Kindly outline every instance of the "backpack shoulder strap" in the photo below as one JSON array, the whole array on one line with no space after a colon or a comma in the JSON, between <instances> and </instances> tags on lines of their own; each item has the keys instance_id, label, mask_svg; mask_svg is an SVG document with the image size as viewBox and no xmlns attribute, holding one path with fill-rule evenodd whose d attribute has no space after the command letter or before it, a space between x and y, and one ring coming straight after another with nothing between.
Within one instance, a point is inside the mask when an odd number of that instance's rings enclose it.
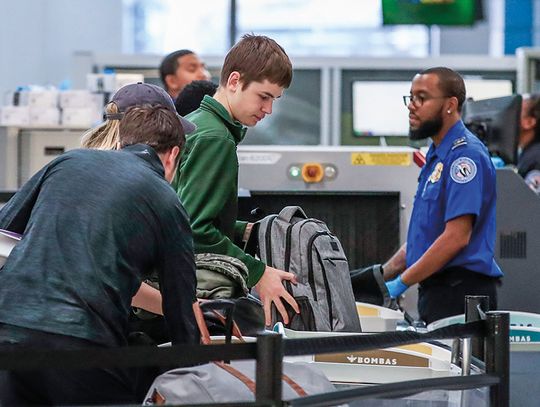
<instances>
[{"instance_id":1,"label":"backpack shoulder strap","mask_svg":"<svg viewBox=\"0 0 540 407\"><path fill-rule=\"evenodd\" d=\"M280 219L288 223L291 223L291 220L295 217L301 218L303 219L307 219L307 216L301 207L297 206L285 206L280 212L278 216L279 218Z\"/></svg>"}]
</instances>

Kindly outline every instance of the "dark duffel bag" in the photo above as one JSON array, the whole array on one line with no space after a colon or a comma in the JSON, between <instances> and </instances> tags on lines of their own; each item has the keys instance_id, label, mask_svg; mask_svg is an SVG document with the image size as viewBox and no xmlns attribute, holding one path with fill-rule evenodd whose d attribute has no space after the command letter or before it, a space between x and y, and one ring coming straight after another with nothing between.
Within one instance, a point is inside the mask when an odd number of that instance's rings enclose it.
<instances>
[{"instance_id":1,"label":"dark duffel bag","mask_svg":"<svg viewBox=\"0 0 540 407\"><path fill-rule=\"evenodd\" d=\"M350 275L354 297L356 302L362 302L372 304L389 308L396 309L397 307L396 301L391 298L390 296L383 277L382 268L380 264L376 264L368 267L351 271Z\"/></svg>"}]
</instances>

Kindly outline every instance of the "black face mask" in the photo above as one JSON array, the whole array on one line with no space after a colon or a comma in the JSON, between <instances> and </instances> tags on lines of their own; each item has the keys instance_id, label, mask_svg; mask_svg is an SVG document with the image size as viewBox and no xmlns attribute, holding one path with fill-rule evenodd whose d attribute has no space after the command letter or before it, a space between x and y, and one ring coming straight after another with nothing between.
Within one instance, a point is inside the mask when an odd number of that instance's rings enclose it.
<instances>
[{"instance_id":1,"label":"black face mask","mask_svg":"<svg viewBox=\"0 0 540 407\"><path fill-rule=\"evenodd\" d=\"M426 121L419 126L416 130L409 128L409 138L412 140L422 140L434 136L441 130L443 125L442 114L440 111L436 118Z\"/></svg>"}]
</instances>

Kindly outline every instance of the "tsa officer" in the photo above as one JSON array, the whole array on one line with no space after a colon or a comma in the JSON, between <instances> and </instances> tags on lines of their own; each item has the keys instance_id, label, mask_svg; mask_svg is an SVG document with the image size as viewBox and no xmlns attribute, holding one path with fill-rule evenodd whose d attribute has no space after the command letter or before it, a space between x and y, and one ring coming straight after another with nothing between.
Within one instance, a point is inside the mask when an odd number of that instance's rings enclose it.
<instances>
[{"instance_id":1,"label":"tsa officer","mask_svg":"<svg viewBox=\"0 0 540 407\"><path fill-rule=\"evenodd\" d=\"M437 67L422 71L413 78L410 95L403 97L409 111L410 139L417 140L431 138L432 143L427 154L425 166L421 170L408 232L407 242L383 267L387 287L392 298L398 297L415 283L419 283L418 311L421 319L428 323L450 316L464 313L464 299L466 295L487 295L490 299L490 309L496 309L497 299L496 289L502 273L494 258L496 229L495 222L496 183L495 170L486 148L478 138L466 129L461 119L461 110L466 97L464 81L458 73L446 67Z\"/></svg>"}]
</instances>

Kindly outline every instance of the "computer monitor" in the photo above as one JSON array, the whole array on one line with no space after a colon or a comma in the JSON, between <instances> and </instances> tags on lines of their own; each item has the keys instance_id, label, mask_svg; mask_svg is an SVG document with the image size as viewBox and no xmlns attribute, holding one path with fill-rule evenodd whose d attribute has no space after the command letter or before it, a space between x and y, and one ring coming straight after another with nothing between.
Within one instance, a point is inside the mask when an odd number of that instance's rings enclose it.
<instances>
[{"instance_id":1,"label":"computer monitor","mask_svg":"<svg viewBox=\"0 0 540 407\"><path fill-rule=\"evenodd\" d=\"M369 80L355 80L352 84L352 102L353 132L354 136L407 136L409 131L408 111L403 102L403 96L410 94L411 81L387 80L383 81ZM467 96L477 100L512 95L512 81L507 79L486 79L478 77L465 78L465 83Z\"/></svg>"},{"instance_id":2,"label":"computer monitor","mask_svg":"<svg viewBox=\"0 0 540 407\"><path fill-rule=\"evenodd\" d=\"M408 135L408 112L403 103L403 95L408 95L410 92L410 81L354 81L352 93L353 127L354 136L404 136Z\"/></svg>"},{"instance_id":3,"label":"computer monitor","mask_svg":"<svg viewBox=\"0 0 540 407\"><path fill-rule=\"evenodd\" d=\"M507 96L476 101L468 99L464 105L462 117L466 126L483 141L492 155L500 157L507 164L516 164L517 160L517 150L520 128L520 119L522 99L521 95Z\"/></svg>"},{"instance_id":4,"label":"computer monitor","mask_svg":"<svg viewBox=\"0 0 540 407\"><path fill-rule=\"evenodd\" d=\"M513 85L511 80L507 79L489 79L478 77L464 77L467 98L471 98L476 101L484 99L499 98L497 97L509 96L513 94Z\"/></svg>"}]
</instances>

